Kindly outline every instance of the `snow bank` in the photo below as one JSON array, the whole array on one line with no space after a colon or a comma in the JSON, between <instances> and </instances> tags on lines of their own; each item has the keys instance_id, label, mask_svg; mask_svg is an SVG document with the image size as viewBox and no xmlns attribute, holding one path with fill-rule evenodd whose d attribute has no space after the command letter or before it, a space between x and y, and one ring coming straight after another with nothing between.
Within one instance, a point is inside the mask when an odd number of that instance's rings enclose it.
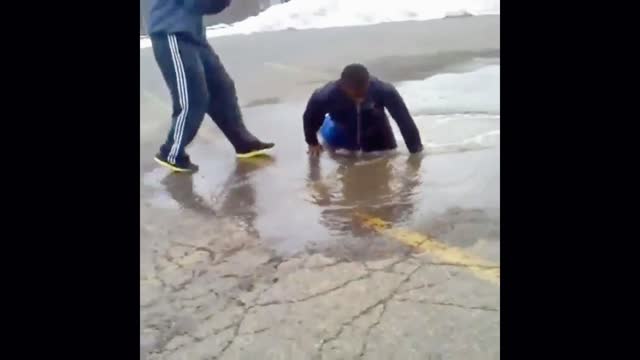
<instances>
[{"instance_id":1,"label":"snow bank","mask_svg":"<svg viewBox=\"0 0 640 360\"><path fill-rule=\"evenodd\" d=\"M499 146L500 142L500 65L490 65L469 72L440 74L431 77L424 80L403 82L396 85L405 100L424 137L423 142L428 153L434 154L453 153L478 150ZM394 127L397 139L402 139L399 131Z\"/></svg>"},{"instance_id":2,"label":"snow bank","mask_svg":"<svg viewBox=\"0 0 640 360\"><path fill-rule=\"evenodd\" d=\"M412 112L420 114L450 114L471 113L500 114L500 65L491 65L469 72L457 74L439 74L425 80L404 82L397 85L398 89L407 102Z\"/></svg>"},{"instance_id":3,"label":"snow bank","mask_svg":"<svg viewBox=\"0 0 640 360\"><path fill-rule=\"evenodd\" d=\"M500 0L494 0L291 0L290 2L273 6L258 15L234 24L228 28L208 30L208 35L213 36L236 34L247 34L257 32L281 30L291 28L300 29L338 27L374 24L394 21L423 20L442 18L451 15L458 15L462 13L469 13L474 15L499 13Z\"/></svg>"},{"instance_id":4,"label":"snow bank","mask_svg":"<svg viewBox=\"0 0 640 360\"><path fill-rule=\"evenodd\" d=\"M290 29L304 29L368 25L387 22L436 19L464 14L480 15L500 13L500 0L292 0L286 3L275 5L259 14L228 26L218 25L207 29L207 36L211 37ZM141 40L141 48L150 46L150 42Z\"/></svg>"}]
</instances>

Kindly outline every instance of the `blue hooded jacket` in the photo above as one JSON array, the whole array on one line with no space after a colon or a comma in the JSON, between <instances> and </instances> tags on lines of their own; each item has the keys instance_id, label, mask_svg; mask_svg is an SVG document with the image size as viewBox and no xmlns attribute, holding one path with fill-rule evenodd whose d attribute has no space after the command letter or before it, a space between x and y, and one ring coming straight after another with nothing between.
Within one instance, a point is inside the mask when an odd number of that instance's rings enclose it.
<instances>
[{"instance_id":1,"label":"blue hooded jacket","mask_svg":"<svg viewBox=\"0 0 640 360\"><path fill-rule=\"evenodd\" d=\"M148 32L150 36L162 34L181 33L188 35L195 41L206 41L206 35L203 20L204 15L216 14L222 11L229 6L231 0L152 0L149 21L149 27Z\"/></svg>"},{"instance_id":2,"label":"blue hooded jacket","mask_svg":"<svg viewBox=\"0 0 640 360\"><path fill-rule=\"evenodd\" d=\"M405 103L395 87L391 84L372 77L370 81L369 90L364 102L358 107L339 87L340 80L331 82L316 90L310 98L303 116L305 140L310 145L318 145L317 132L322 127L327 113L332 121L331 126L339 130L341 142L346 143L346 148L353 150L374 151L387 150L396 148L396 141L384 109L389 111L390 115L396 122L410 152L415 153L423 150L420 133Z\"/></svg>"}]
</instances>

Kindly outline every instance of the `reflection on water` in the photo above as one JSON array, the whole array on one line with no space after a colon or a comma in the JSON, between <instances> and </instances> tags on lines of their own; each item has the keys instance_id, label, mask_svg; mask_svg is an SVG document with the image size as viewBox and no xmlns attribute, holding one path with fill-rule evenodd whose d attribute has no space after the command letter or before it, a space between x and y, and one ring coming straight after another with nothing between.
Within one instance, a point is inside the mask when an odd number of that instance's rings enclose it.
<instances>
[{"instance_id":1,"label":"reflection on water","mask_svg":"<svg viewBox=\"0 0 640 360\"><path fill-rule=\"evenodd\" d=\"M183 222L185 216L189 218L190 228L181 237L209 228L211 219L230 219L236 229L282 256L303 252L321 252L326 255L343 259L382 259L412 250L362 226L360 213L385 220L398 227L433 236L448 244L465 247L473 246L481 238L490 241L499 239L499 185L495 150L431 156L423 154L411 155L398 151L373 155L349 156L326 153L319 158L313 158L285 149L277 154L277 158L265 157L237 160L209 155L222 153L206 145L192 148L194 155L201 160L201 172L189 177L183 174L167 175L160 169L147 173L144 182L152 196L149 200L153 207L171 210L162 199L170 199L188 212L175 214L175 222Z\"/></svg>"},{"instance_id":2,"label":"reflection on water","mask_svg":"<svg viewBox=\"0 0 640 360\"><path fill-rule=\"evenodd\" d=\"M182 174L169 174L161 182L169 195L184 208L202 215L207 219L213 216L231 218L255 238L279 242L281 251L292 252L336 246L351 246L355 252L362 252L362 247L372 247L369 252L389 253L397 245L375 239L374 234L360 226L360 220L356 215L361 212L397 223L403 222L413 213L423 181L421 167L424 155L407 155L391 152L375 156L346 156L332 155L328 158L308 158L306 179L285 177L274 178L269 171L283 173L276 168L280 165L270 157L261 157L239 160L228 174L218 178L217 185L209 184L202 196L194 191L194 177ZM300 179L305 184L301 195L295 189L301 185ZM358 239L367 238L366 244Z\"/></svg>"},{"instance_id":3,"label":"reflection on water","mask_svg":"<svg viewBox=\"0 0 640 360\"><path fill-rule=\"evenodd\" d=\"M395 223L403 222L412 212L415 204L414 199L422 182L420 169L424 155L401 156L395 153L391 153L378 157L367 157L361 158L330 155L337 166L327 174L323 174L319 159L315 158L309 160L308 190L310 202L323 208L321 215L321 223L335 233L351 233L356 236L363 235L358 219L355 215L359 213L364 213L383 218Z\"/></svg>"},{"instance_id":4,"label":"reflection on water","mask_svg":"<svg viewBox=\"0 0 640 360\"><path fill-rule=\"evenodd\" d=\"M192 175L188 174L181 174L169 173L161 182L173 200L174 200L184 208L191 210L204 215L215 215L215 211L211 207L207 205L203 198L194 192L193 181Z\"/></svg>"},{"instance_id":5,"label":"reflection on water","mask_svg":"<svg viewBox=\"0 0 640 360\"><path fill-rule=\"evenodd\" d=\"M274 160L271 157L265 156L247 159L237 160L235 169L226 182L220 202L219 211L221 215L235 218L243 222L248 233L256 238L260 238L260 234L256 228L256 219L258 215L256 207L256 190L250 178L253 173L266 167L273 164Z\"/></svg>"},{"instance_id":6,"label":"reflection on water","mask_svg":"<svg viewBox=\"0 0 640 360\"><path fill-rule=\"evenodd\" d=\"M207 203L204 198L194 191L193 175L169 173L161 182L170 196L184 208L206 216L211 216L215 215L233 218L241 221L249 234L257 238L261 237L254 224L257 216L256 203L256 191L250 179L252 173L274 163L272 157L264 156L248 159L237 160L234 169L223 184L218 201L212 205Z\"/></svg>"}]
</instances>

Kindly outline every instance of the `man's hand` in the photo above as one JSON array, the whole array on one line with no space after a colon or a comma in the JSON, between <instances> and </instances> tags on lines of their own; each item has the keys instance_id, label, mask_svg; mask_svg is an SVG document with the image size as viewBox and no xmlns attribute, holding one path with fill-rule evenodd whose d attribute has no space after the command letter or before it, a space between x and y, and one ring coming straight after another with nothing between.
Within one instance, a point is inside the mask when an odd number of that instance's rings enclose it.
<instances>
[{"instance_id":1,"label":"man's hand","mask_svg":"<svg viewBox=\"0 0 640 360\"><path fill-rule=\"evenodd\" d=\"M322 145L318 144L319 145L310 145L309 144L307 153L312 156L315 157L319 156L323 150L323 149Z\"/></svg>"}]
</instances>

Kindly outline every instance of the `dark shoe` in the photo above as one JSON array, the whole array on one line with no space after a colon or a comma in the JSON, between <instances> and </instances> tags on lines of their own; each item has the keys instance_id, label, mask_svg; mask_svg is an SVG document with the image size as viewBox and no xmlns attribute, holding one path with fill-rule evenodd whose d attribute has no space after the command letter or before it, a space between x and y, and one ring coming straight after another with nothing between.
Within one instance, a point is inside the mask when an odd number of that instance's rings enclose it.
<instances>
[{"instance_id":1,"label":"dark shoe","mask_svg":"<svg viewBox=\"0 0 640 360\"><path fill-rule=\"evenodd\" d=\"M255 141L240 149L236 149L236 153L238 158L247 158L255 156L262 155L268 152L268 150L272 149L275 145L274 143L264 143L260 141Z\"/></svg>"},{"instance_id":2,"label":"dark shoe","mask_svg":"<svg viewBox=\"0 0 640 360\"><path fill-rule=\"evenodd\" d=\"M155 156L154 160L161 165L168 168L174 172L191 173L197 172L200 168L195 164L191 163L190 160L186 160L186 161L182 163L176 162L175 164L171 164L166 157L159 153Z\"/></svg>"}]
</instances>

